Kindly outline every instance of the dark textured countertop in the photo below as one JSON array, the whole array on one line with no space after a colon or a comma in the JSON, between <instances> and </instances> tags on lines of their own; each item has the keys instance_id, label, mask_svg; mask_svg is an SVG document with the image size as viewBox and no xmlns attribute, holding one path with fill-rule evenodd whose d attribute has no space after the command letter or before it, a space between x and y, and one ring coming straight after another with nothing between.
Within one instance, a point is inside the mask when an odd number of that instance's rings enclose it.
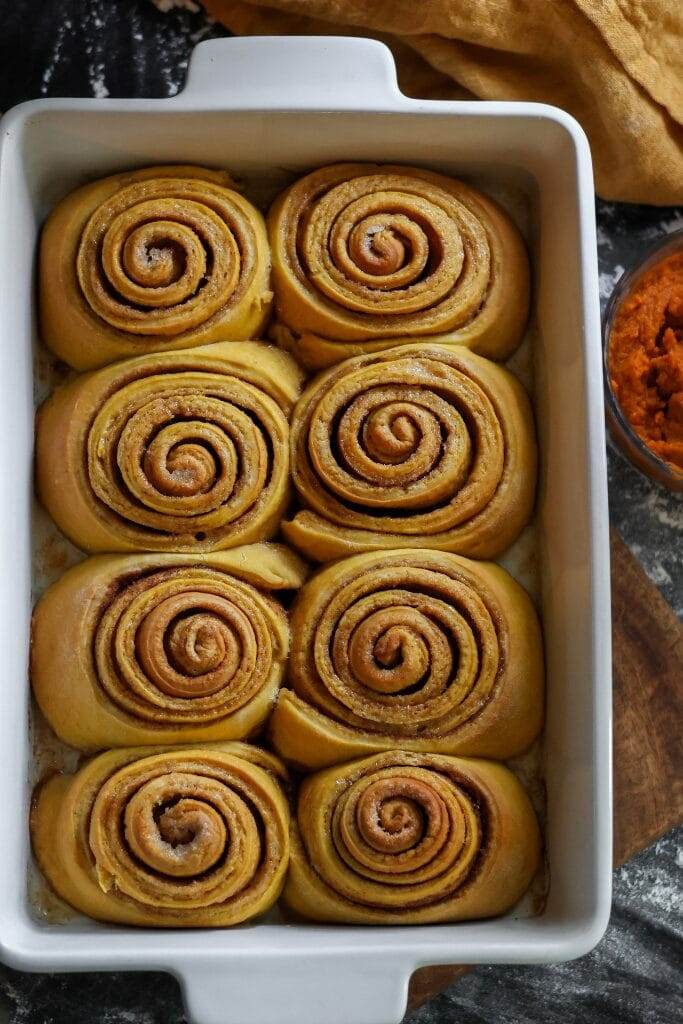
<instances>
[{"instance_id":1,"label":"dark textured countertop","mask_svg":"<svg viewBox=\"0 0 683 1024\"><path fill-rule=\"evenodd\" d=\"M605 938L594 952L577 962L549 967L480 967L409 1017L410 1024L533 1024L601 1022L609 1024L676 1024L683 1019L683 978L681 972L682 830L676 830L636 857L615 874L613 918ZM226 34L201 14L179 9L163 14L145 0L0 0L0 110L39 96L164 96L176 91L183 81L190 49L201 39ZM0 966L0 1024L181 1024L185 1021L177 984L170 976L157 974L27 975ZM614 524L676 611L683 616L683 500L644 479L614 451L609 449L610 514ZM601 297L605 300L622 271L660 235L683 226L683 210L597 202Z\"/></svg>"}]
</instances>

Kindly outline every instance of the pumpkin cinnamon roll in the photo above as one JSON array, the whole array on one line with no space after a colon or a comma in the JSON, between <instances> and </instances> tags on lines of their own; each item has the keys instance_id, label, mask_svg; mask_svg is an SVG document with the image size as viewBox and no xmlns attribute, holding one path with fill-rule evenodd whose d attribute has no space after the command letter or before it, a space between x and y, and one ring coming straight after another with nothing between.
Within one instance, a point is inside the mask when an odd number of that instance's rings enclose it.
<instances>
[{"instance_id":1,"label":"pumpkin cinnamon roll","mask_svg":"<svg viewBox=\"0 0 683 1024\"><path fill-rule=\"evenodd\" d=\"M537 456L531 407L523 387L507 370L466 350L423 343L352 358L318 375L307 387L294 410L290 439L293 480L305 509L284 525L285 536L311 558L324 561L365 550L426 546L482 558L494 558L511 544L531 516L535 491Z\"/></svg>"},{"instance_id":2,"label":"pumpkin cinnamon roll","mask_svg":"<svg viewBox=\"0 0 683 1024\"><path fill-rule=\"evenodd\" d=\"M289 498L289 415L300 390L301 375L290 356L259 342L228 342L177 352L139 357L78 377L57 390L39 409L37 420L36 467L38 495L57 525L77 546L87 551L212 551L268 538L277 530Z\"/></svg>"},{"instance_id":3,"label":"pumpkin cinnamon roll","mask_svg":"<svg viewBox=\"0 0 683 1024\"><path fill-rule=\"evenodd\" d=\"M299 793L297 820L292 826L291 862L283 897L288 908L316 921L361 924L419 924L492 917L508 911L526 891L539 865L541 844L538 824L525 790L506 767L491 762L429 754L414 754L399 749L322 771L304 780Z\"/></svg>"},{"instance_id":4,"label":"pumpkin cinnamon roll","mask_svg":"<svg viewBox=\"0 0 683 1024\"><path fill-rule=\"evenodd\" d=\"M258 336L267 319L271 305L269 248L263 216L236 189L227 172L182 165L154 167L116 174L77 189L59 203L44 225L40 253L40 310L42 339L57 355L77 370L92 369L128 356L180 348L226 339L241 340Z\"/></svg>"},{"instance_id":5,"label":"pumpkin cinnamon roll","mask_svg":"<svg viewBox=\"0 0 683 1024\"><path fill-rule=\"evenodd\" d=\"M504 759L525 751L540 731L543 715L543 662L539 622L527 593L504 570L492 563L473 562L451 554L416 549L363 554L334 563L313 576L298 593L291 615L292 644L287 678L293 690L281 690L270 724L271 740L277 752L293 765L314 770L366 754L394 749L490 757Z\"/></svg>"},{"instance_id":6,"label":"pumpkin cinnamon roll","mask_svg":"<svg viewBox=\"0 0 683 1024\"><path fill-rule=\"evenodd\" d=\"M56 774L37 788L31 814L31 832L34 851L41 870L58 895L80 912L102 921L151 927L223 927L245 921L268 910L279 897L287 868L289 851L289 809L282 786L287 776L277 758L255 747L239 743L218 743L194 747L132 748L108 751L91 760L72 775Z\"/></svg>"},{"instance_id":7,"label":"pumpkin cinnamon roll","mask_svg":"<svg viewBox=\"0 0 683 1024\"><path fill-rule=\"evenodd\" d=\"M281 545L259 544L205 555L163 554L91 557L69 570L44 594L34 610L31 653L31 680L36 699L57 736L75 748L92 751L106 747L247 738L257 730L271 710L283 675L289 647L289 623L284 608L269 592L300 587L305 577L303 562Z\"/></svg>"},{"instance_id":8,"label":"pumpkin cinnamon roll","mask_svg":"<svg viewBox=\"0 0 683 1024\"><path fill-rule=\"evenodd\" d=\"M493 359L506 359L521 341L529 312L529 272L527 254L516 226L497 204L470 186L446 176L414 167L345 162L319 169L298 180L276 200L268 215L277 319L275 337L307 367L317 369L361 353L382 350L426 336L435 341L465 346Z\"/></svg>"}]
</instances>

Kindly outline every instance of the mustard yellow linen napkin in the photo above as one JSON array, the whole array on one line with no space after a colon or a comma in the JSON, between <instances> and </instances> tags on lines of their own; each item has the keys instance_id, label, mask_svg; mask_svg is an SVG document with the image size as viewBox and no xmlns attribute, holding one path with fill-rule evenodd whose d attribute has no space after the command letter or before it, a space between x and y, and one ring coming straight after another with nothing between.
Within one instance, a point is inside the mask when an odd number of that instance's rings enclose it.
<instances>
[{"instance_id":1,"label":"mustard yellow linen napkin","mask_svg":"<svg viewBox=\"0 0 683 1024\"><path fill-rule=\"evenodd\" d=\"M592 149L597 189L604 198L664 205L683 202L683 4L674 0L267 0L202 0L207 11L236 34L332 34L372 36L388 43L396 56L401 87L409 95L431 98L461 98L469 94L482 99L532 100L558 105L574 115L587 133Z\"/></svg>"}]
</instances>

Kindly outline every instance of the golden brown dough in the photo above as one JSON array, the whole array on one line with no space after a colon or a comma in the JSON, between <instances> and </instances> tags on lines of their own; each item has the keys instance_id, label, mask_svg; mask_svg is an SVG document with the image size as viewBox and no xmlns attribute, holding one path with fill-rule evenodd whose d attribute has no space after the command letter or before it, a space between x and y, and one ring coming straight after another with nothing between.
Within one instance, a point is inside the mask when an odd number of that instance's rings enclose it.
<instances>
[{"instance_id":1,"label":"golden brown dough","mask_svg":"<svg viewBox=\"0 0 683 1024\"><path fill-rule=\"evenodd\" d=\"M305 390L294 411L290 437L292 476L304 508L284 528L284 534L310 558L325 561L361 551L405 547L429 547L481 558L494 558L510 545L530 517L534 501L537 456L531 407L523 387L507 370L464 349L433 345L425 342L350 359L318 375Z\"/></svg>"},{"instance_id":2,"label":"golden brown dough","mask_svg":"<svg viewBox=\"0 0 683 1024\"><path fill-rule=\"evenodd\" d=\"M227 342L176 352L139 357L78 377L56 391L40 408L37 419L36 472L38 495L61 530L78 546L87 551L209 551L228 548L268 538L276 532L289 499L289 415L300 390L301 374L291 358L274 347L257 342Z\"/></svg>"},{"instance_id":3,"label":"golden brown dough","mask_svg":"<svg viewBox=\"0 0 683 1024\"><path fill-rule=\"evenodd\" d=\"M234 184L227 172L183 165L154 167L119 173L76 189L58 204L43 228L40 253L40 309L42 338L48 346L72 367L81 370L95 368L128 356L182 348L226 339L243 340L259 335L268 317L272 296L270 289L270 254L264 221L258 210L234 190Z\"/></svg>"},{"instance_id":4,"label":"golden brown dough","mask_svg":"<svg viewBox=\"0 0 683 1024\"><path fill-rule=\"evenodd\" d=\"M491 762L429 754L414 754L399 749L325 770L304 780L299 793L297 823L293 822L290 868L283 896L285 903L292 911L317 921L360 924L418 924L492 917L508 910L525 893L540 862L540 832L531 804L522 786L506 767Z\"/></svg>"},{"instance_id":5,"label":"golden brown dough","mask_svg":"<svg viewBox=\"0 0 683 1024\"><path fill-rule=\"evenodd\" d=\"M470 186L446 176L416 167L344 162L316 170L294 183L278 197L267 216L272 255L277 326L273 335L306 366L316 370L357 354L382 350L429 336L431 341L464 346L499 361L508 357L521 341L529 313L529 269L525 248L515 224L497 204Z\"/></svg>"},{"instance_id":6,"label":"golden brown dough","mask_svg":"<svg viewBox=\"0 0 683 1024\"><path fill-rule=\"evenodd\" d=\"M269 591L298 588L306 577L302 561L284 546L264 543L205 555L149 554L92 556L68 571L44 594L34 610L31 655L31 682L39 705L58 736L73 747L90 751L107 747L243 739L253 734L272 709L285 669L290 637L287 613Z\"/></svg>"},{"instance_id":7,"label":"golden brown dough","mask_svg":"<svg viewBox=\"0 0 683 1024\"><path fill-rule=\"evenodd\" d=\"M363 554L329 565L312 577L299 592L291 616L292 643L287 676L293 691L281 689L269 729L274 750L295 766L313 770L373 752L395 749L506 758L525 751L540 731L543 717L543 666L539 622L527 593L502 569L491 563L474 562L451 554L416 549Z\"/></svg>"},{"instance_id":8,"label":"golden brown dough","mask_svg":"<svg viewBox=\"0 0 683 1024\"><path fill-rule=\"evenodd\" d=\"M282 785L287 776L277 758L255 747L238 742L198 746L157 748L145 747L107 751L87 763L73 775L54 775L37 789L31 815L31 832L34 851L41 870L57 893L76 909L98 920L151 927L223 927L244 921L268 910L280 895L288 862L289 809Z\"/></svg>"}]
</instances>

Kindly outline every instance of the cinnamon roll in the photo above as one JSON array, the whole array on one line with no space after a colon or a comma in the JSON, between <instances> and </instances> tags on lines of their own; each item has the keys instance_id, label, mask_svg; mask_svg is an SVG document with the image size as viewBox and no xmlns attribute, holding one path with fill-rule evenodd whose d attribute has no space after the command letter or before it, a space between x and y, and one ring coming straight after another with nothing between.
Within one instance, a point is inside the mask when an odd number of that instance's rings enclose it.
<instances>
[{"instance_id":1,"label":"cinnamon roll","mask_svg":"<svg viewBox=\"0 0 683 1024\"><path fill-rule=\"evenodd\" d=\"M292 643L288 669L289 689L281 690L270 724L271 743L282 757L297 767L313 770L373 752L395 749L489 757L504 759L525 751L540 731L543 715L543 664L539 622L527 593L502 568L490 563L475 562L450 554L420 549L361 554L327 566L312 577L299 592L291 616Z\"/></svg>"},{"instance_id":2,"label":"cinnamon roll","mask_svg":"<svg viewBox=\"0 0 683 1024\"><path fill-rule=\"evenodd\" d=\"M287 868L289 851L289 808L282 786L286 777L282 765L269 753L239 742L160 748L141 747L108 751L94 758L72 775L54 775L38 787L31 810L32 846L41 870L57 893L76 910L102 921L150 927L223 927L245 921L268 910L279 897Z\"/></svg>"},{"instance_id":3,"label":"cinnamon roll","mask_svg":"<svg viewBox=\"0 0 683 1024\"><path fill-rule=\"evenodd\" d=\"M270 592L298 588L306 577L302 561L281 545L259 544L206 555L159 554L91 557L66 572L43 596L34 610L31 653L31 683L39 705L58 737L75 748L91 751L107 747L239 739L252 735L270 713L282 679L289 647L289 625L286 611Z\"/></svg>"},{"instance_id":4,"label":"cinnamon roll","mask_svg":"<svg viewBox=\"0 0 683 1024\"><path fill-rule=\"evenodd\" d=\"M522 786L506 767L492 762L397 750L322 771L303 780L299 794L297 819L293 824L290 868L284 893L285 904L296 913L316 921L361 924L420 924L493 917L511 908L527 889L540 863L540 834L532 806Z\"/></svg>"},{"instance_id":5,"label":"cinnamon roll","mask_svg":"<svg viewBox=\"0 0 683 1024\"><path fill-rule=\"evenodd\" d=\"M270 287L270 255L264 221L258 210L237 192L227 172L181 165L153 167L120 173L78 188L59 203L44 225L40 253L40 312L42 340L62 359L77 370L92 369L128 356L188 347L229 338L240 341L259 335L268 317L272 298Z\"/></svg>"},{"instance_id":6,"label":"cinnamon roll","mask_svg":"<svg viewBox=\"0 0 683 1024\"><path fill-rule=\"evenodd\" d=\"M36 472L38 495L61 530L79 547L87 551L212 551L268 538L276 532L289 499L289 414L300 390L301 375L290 356L259 342L226 342L178 352L137 357L78 377L54 392L37 413Z\"/></svg>"},{"instance_id":7,"label":"cinnamon roll","mask_svg":"<svg viewBox=\"0 0 683 1024\"><path fill-rule=\"evenodd\" d=\"M529 312L529 269L525 248L515 224L499 206L474 188L452 178L416 167L344 162L316 170L294 183L276 200L268 215L277 319L275 337L306 366L317 370L358 354L390 348L426 335L433 341L465 346L493 359L506 359L521 341Z\"/></svg>"},{"instance_id":8,"label":"cinnamon roll","mask_svg":"<svg viewBox=\"0 0 683 1024\"><path fill-rule=\"evenodd\" d=\"M537 457L531 406L522 385L508 371L468 351L425 343L350 359L318 375L305 390L293 412L290 439L293 480L304 508L284 528L285 536L311 558L324 561L365 550L426 546L482 558L495 558L511 544L533 513Z\"/></svg>"}]
</instances>

